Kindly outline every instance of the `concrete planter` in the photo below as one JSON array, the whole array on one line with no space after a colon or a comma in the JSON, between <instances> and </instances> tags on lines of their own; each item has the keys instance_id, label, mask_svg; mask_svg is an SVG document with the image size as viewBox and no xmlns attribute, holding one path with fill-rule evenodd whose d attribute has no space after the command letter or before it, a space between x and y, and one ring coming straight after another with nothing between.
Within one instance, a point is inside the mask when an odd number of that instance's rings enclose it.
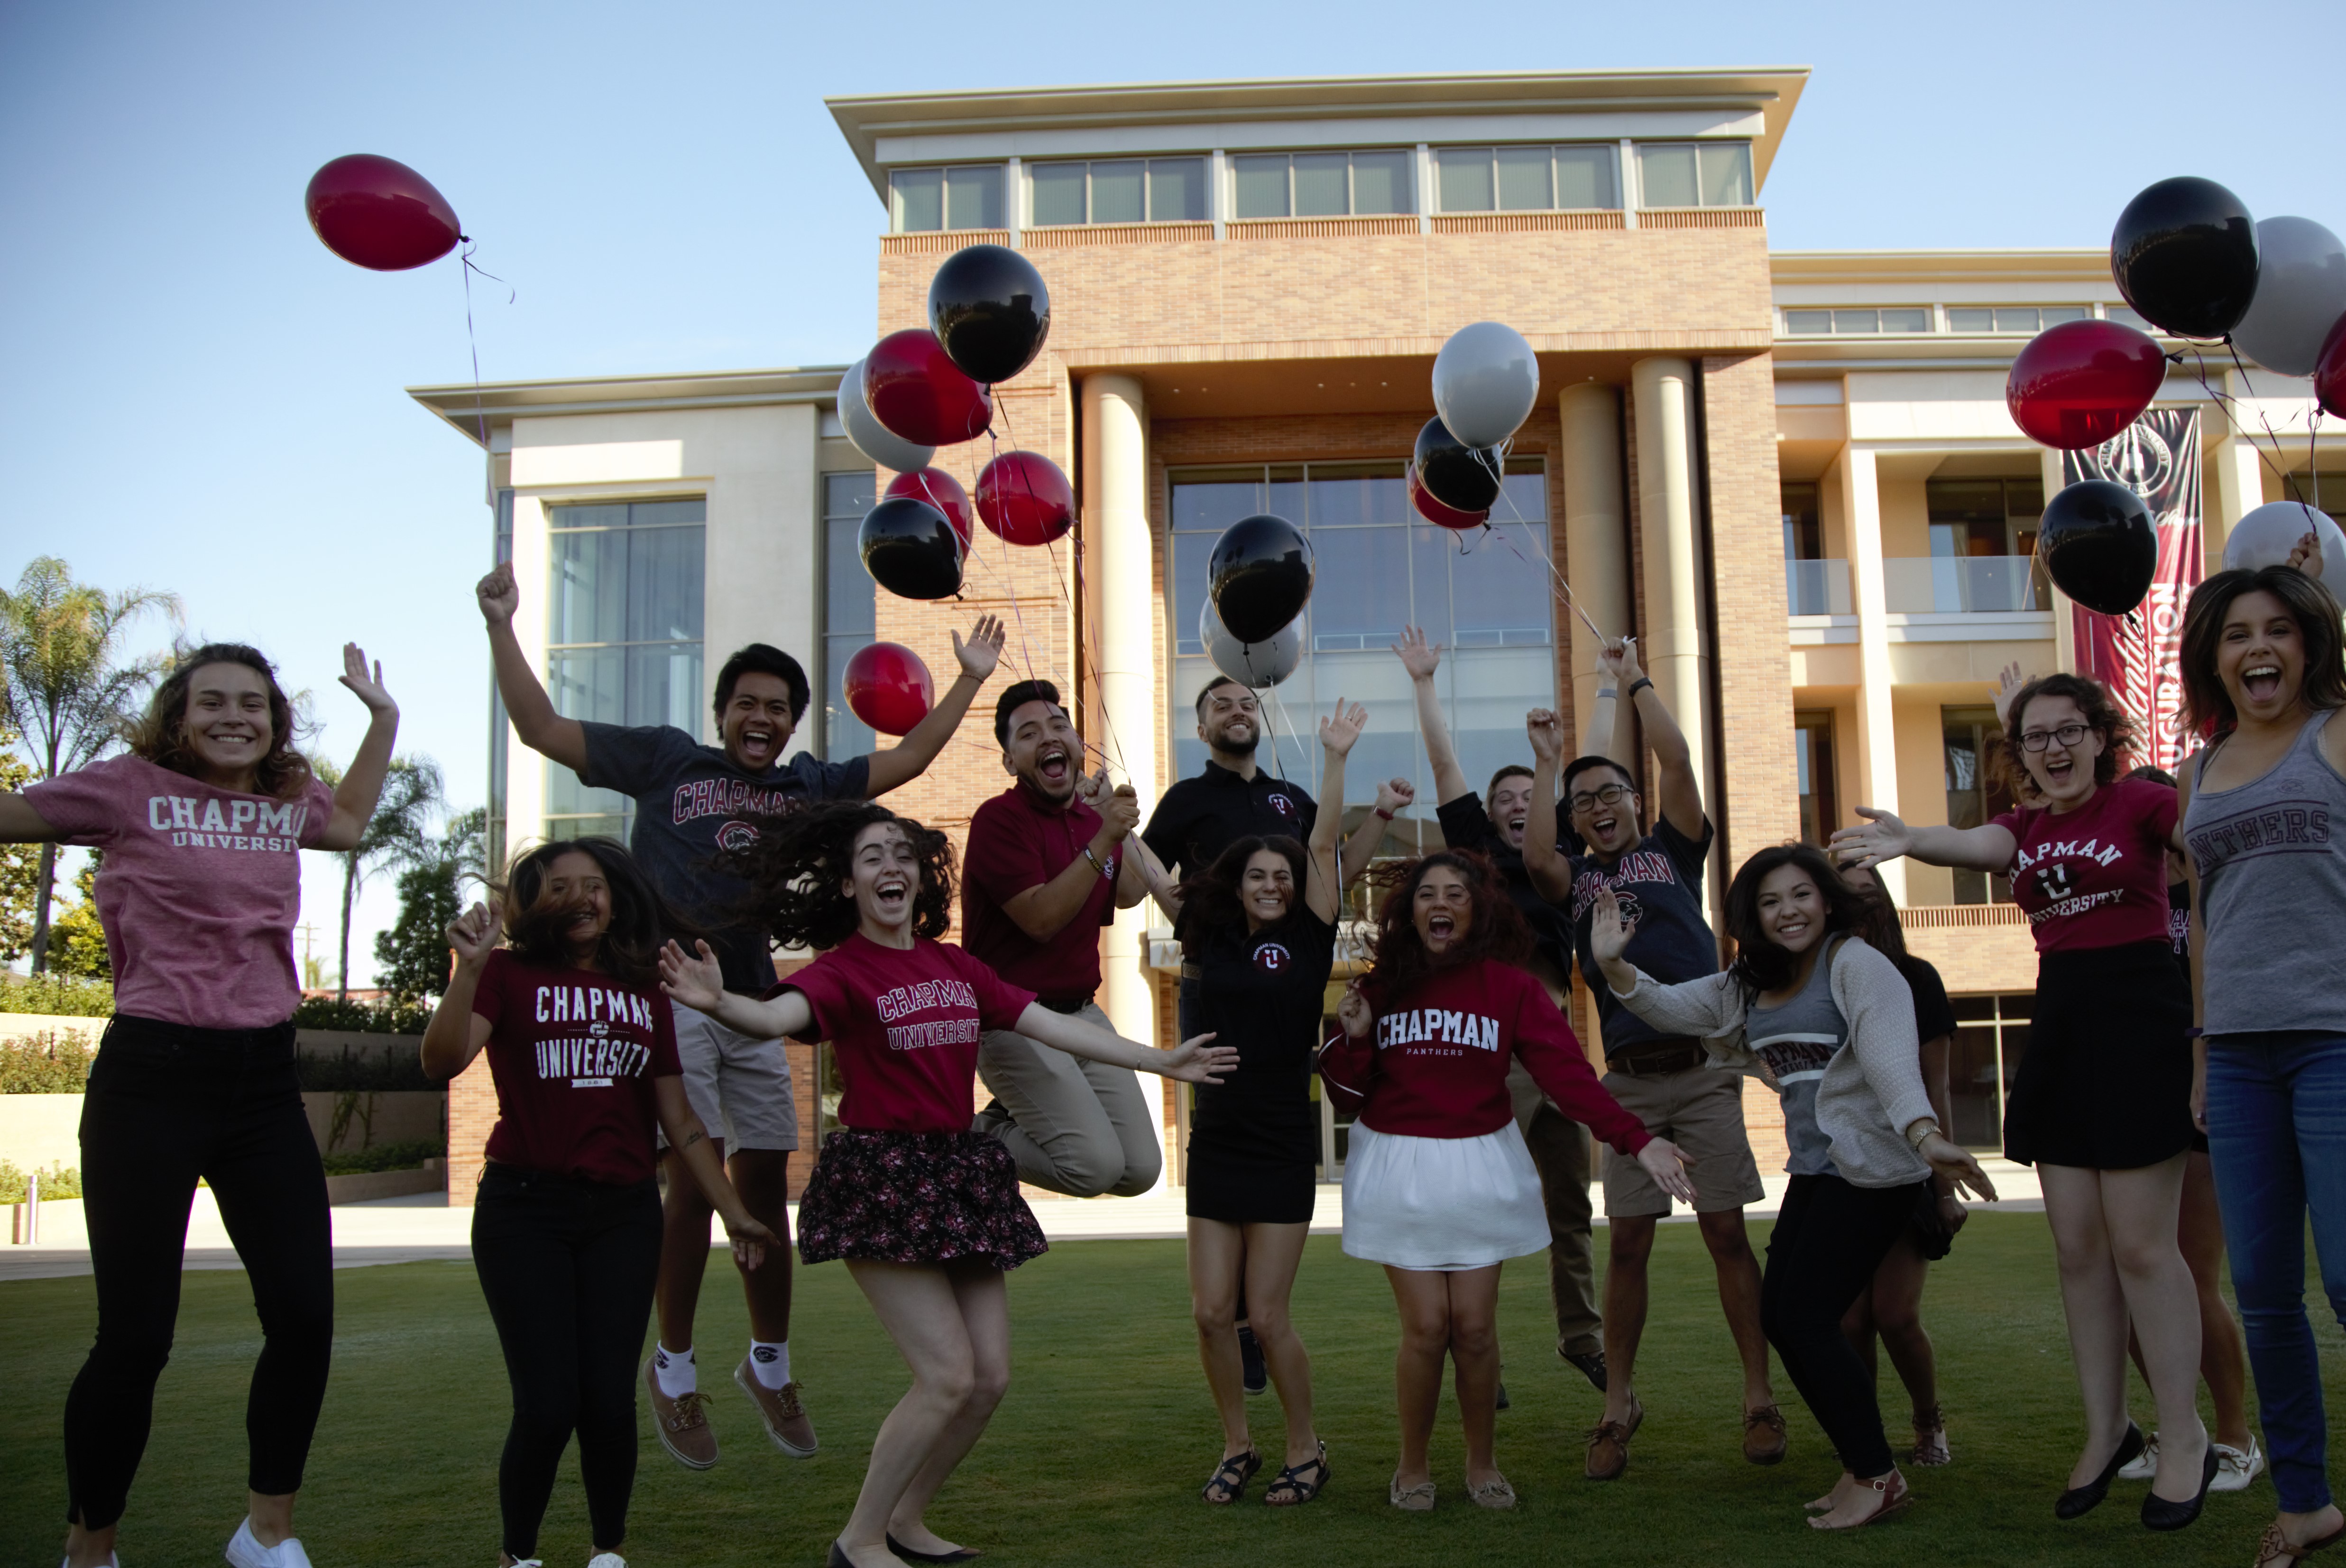
<instances>
[{"instance_id":1,"label":"concrete planter","mask_svg":"<svg viewBox=\"0 0 2346 1568\"><path fill-rule=\"evenodd\" d=\"M330 1149L327 1139L339 1095L333 1092L306 1092L301 1095L309 1122L321 1152L351 1151L368 1146L444 1136L444 1091L402 1091L361 1095L361 1114L353 1115L341 1141ZM367 1101L372 1101L372 1131L369 1136L365 1115Z\"/></svg>"},{"instance_id":2,"label":"concrete planter","mask_svg":"<svg viewBox=\"0 0 2346 1568\"><path fill-rule=\"evenodd\" d=\"M441 1190L445 1179L441 1160L434 1159L421 1168L327 1176L326 1181L330 1205L340 1206Z\"/></svg>"},{"instance_id":3,"label":"concrete planter","mask_svg":"<svg viewBox=\"0 0 2346 1568\"><path fill-rule=\"evenodd\" d=\"M46 1170L54 1166L79 1167L78 1127L84 1096L78 1094L48 1094L45 1095L0 1095L0 1156L24 1170Z\"/></svg>"}]
</instances>

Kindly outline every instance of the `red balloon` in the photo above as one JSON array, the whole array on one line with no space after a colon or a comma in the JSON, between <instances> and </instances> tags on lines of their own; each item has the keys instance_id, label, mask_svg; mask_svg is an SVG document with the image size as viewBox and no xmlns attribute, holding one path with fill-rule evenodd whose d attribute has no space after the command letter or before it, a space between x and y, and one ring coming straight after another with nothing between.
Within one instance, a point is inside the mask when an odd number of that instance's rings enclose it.
<instances>
[{"instance_id":1,"label":"red balloon","mask_svg":"<svg viewBox=\"0 0 2346 1568\"><path fill-rule=\"evenodd\" d=\"M951 474L933 466L912 473L898 474L884 490L882 498L904 496L931 505L944 514L961 542L962 553L965 559L974 538L974 525L970 500L964 489Z\"/></svg>"},{"instance_id":2,"label":"red balloon","mask_svg":"<svg viewBox=\"0 0 2346 1568\"><path fill-rule=\"evenodd\" d=\"M984 434L994 413L989 392L955 366L933 333L914 328L883 337L866 357L864 392L867 407L885 428L903 440L932 447L960 443Z\"/></svg>"},{"instance_id":3,"label":"red balloon","mask_svg":"<svg viewBox=\"0 0 2346 1568\"><path fill-rule=\"evenodd\" d=\"M314 231L329 249L348 261L372 270L388 271L414 269L444 257L464 239L458 220L446 199L424 177L396 160L363 153L338 158L322 166L308 183L304 206Z\"/></svg>"},{"instance_id":4,"label":"red balloon","mask_svg":"<svg viewBox=\"0 0 2346 1568\"><path fill-rule=\"evenodd\" d=\"M2314 375L2314 389L2319 406L2334 417L2346 418L2346 316L2341 316L2328 332L2320 350Z\"/></svg>"},{"instance_id":5,"label":"red balloon","mask_svg":"<svg viewBox=\"0 0 2346 1568\"><path fill-rule=\"evenodd\" d=\"M1448 529L1462 530L1486 524L1489 511L1470 512L1452 507L1435 498L1424 489L1413 463L1407 473L1407 491L1412 505L1423 518Z\"/></svg>"},{"instance_id":6,"label":"red balloon","mask_svg":"<svg viewBox=\"0 0 2346 1568\"><path fill-rule=\"evenodd\" d=\"M1056 463L1037 452L1012 451L994 458L979 474L974 504L979 518L990 531L1014 545L1045 545L1066 535L1075 524L1075 501L1069 480Z\"/></svg>"},{"instance_id":7,"label":"red balloon","mask_svg":"<svg viewBox=\"0 0 2346 1568\"><path fill-rule=\"evenodd\" d=\"M2168 363L2159 344L2140 331L2116 321L2086 319L2061 323L2041 331L2016 357L2007 381L2007 405L2014 420L2034 441L2055 449L2075 450L2097 446L2125 430L2148 407L2164 385Z\"/></svg>"},{"instance_id":8,"label":"red balloon","mask_svg":"<svg viewBox=\"0 0 2346 1568\"><path fill-rule=\"evenodd\" d=\"M933 681L923 660L911 649L892 642L874 642L858 650L849 660L842 684L850 710L876 731L898 738L908 733L926 717L933 702Z\"/></svg>"}]
</instances>

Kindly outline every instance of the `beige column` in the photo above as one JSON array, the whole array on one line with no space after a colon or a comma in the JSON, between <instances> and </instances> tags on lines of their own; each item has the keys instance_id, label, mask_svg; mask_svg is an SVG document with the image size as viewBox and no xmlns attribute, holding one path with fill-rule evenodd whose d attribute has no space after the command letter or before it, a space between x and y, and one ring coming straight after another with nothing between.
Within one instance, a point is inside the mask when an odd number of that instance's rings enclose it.
<instances>
[{"instance_id":1,"label":"beige column","mask_svg":"<svg viewBox=\"0 0 2346 1568\"><path fill-rule=\"evenodd\" d=\"M1847 528L1855 607L1859 623L1860 683L1856 706L1860 804L1896 813L1899 797L1892 672L1888 647L1884 572L1876 459L1872 450L1853 443L1844 448L1835 469ZM1905 862L1893 860L1880 868L1894 902L1906 902Z\"/></svg>"},{"instance_id":2,"label":"beige column","mask_svg":"<svg viewBox=\"0 0 2346 1568\"><path fill-rule=\"evenodd\" d=\"M1692 440L1693 368L1685 359L1659 358L1637 361L1631 372L1635 406L1645 605L1640 649L1642 665L1688 738L1696 777L1701 783L1707 806L1716 806L1716 789L1708 749L1707 661L1698 585L1700 566L1696 526Z\"/></svg>"},{"instance_id":3,"label":"beige column","mask_svg":"<svg viewBox=\"0 0 2346 1568\"><path fill-rule=\"evenodd\" d=\"M2224 550L2230 528L2250 511L2264 504L2265 469L2255 444L2227 427L2208 454L2207 494L2203 494L2205 572L2211 575L2222 569ZM2221 419L2220 412L2211 409L2203 414L2203 422Z\"/></svg>"},{"instance_id":4,"label":"beige column","mask_svg":"<svg viewBox=\"0 0 2346 1568\"><path fill-rule=\"evenodd\" d=\"M1630 627L1629 558L1617 388L1601 382L1585 382L1566 387L1559 394L1566 530L1565 575L1582 610L1609 636L1623 636ZM1575 728L1586 731L1601 678L1597 667L1598 641L1567 606L1558 606L1557 617L1568 626Z\"/></svg>"}]
</instances>

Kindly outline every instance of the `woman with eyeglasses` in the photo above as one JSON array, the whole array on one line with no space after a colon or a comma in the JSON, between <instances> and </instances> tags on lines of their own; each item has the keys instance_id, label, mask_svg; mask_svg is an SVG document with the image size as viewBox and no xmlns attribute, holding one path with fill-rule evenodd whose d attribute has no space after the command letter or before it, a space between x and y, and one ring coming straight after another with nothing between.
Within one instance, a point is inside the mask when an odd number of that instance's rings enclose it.
<instances>
[{"instance_id":1,"label":"woman with eyeglasses","mask_svg":"<svg viewBox=\"0 0 2346 1568\"><path fill-rule=\"evenodd\" d=\"M2001 765L2024 778L2030 801L1980 827L1910 826L1890 812L1859 807L1866 824L1836 832L1832 848L1847 863L1866 868L1905 854L1925 862L2010 876L2014 901L2028 913L2041 961L2031 1038L2004 1111L2007 1156L2037 1166L2055 1245L2073 1357L2086 1406L2087 1438L2055 1511L2072 1520L2100 1504L2119 1471L2142 1453L2146 1440L2126 1411L2128 1325L2132 1322L2158 1412L2158 1465L2141 1518L2151 1530L2179 1530L2197 1520L2219 1461L2196 1407L2200 1331L2197 1290L2178 1243L2179 1205L2191 1126L2190 991L2173 962L2165 855L2178 814L2176 791L2147 780L2119 778L2120 756L2134 741L2129 723L2097 681L2065 672L2030 682L2014 694Z\"/></svg>"}]
</instances>

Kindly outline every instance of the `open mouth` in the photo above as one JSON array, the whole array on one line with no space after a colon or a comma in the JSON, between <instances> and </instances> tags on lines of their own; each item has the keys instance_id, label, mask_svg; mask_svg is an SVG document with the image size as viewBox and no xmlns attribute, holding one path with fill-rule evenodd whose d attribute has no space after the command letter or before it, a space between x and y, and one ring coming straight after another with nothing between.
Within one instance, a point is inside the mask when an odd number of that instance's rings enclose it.
<instances>
[{"instance_id":1,"label":"open mouth","mask_svg":"<svg viewBox=\"0 0 2346 1568\"><path fill-rule=\"evenodd\" d=\"M1426 936L1429 944L1437 947L1446 946L1457 932L1454 917L1445 912L1435 912L1428 916Z\"/></svg>"},{"instance_id":2,"label":"open mouth","mask_svg":"<svg viewBox=\"0 0 2346 1568\"><path fill-rule=\"evenodd\" d=\"M1589 837L1599 843L1609 843L1618 828L1619 820L1617 813L1605 812L1592 818L1589 824Z\"/></svg>"},{"instance_id":3,"label":"open mouth","mask_svg":"<svg viewBox=\"0 0 2346 1568\"><path fill-rule=\"evenodd\" d=\"M206 731L206 738L213 746L223 748L248 748L257 743L258 737L250 731L213 729Z\"/></svg>"},{"instance_id":4,"label":"open mouth","mask_svg":"<svg viewBox=\"0 0 2346 1568\"><path fill-rule=\"evenodd\" d=\"M890 873L884 875L873 884L873 901L879 911L885 916L901 916L908 907L912 895L912 886L909 879L901 874Z\"/></svg>"},{"instance_id":5,"label":"open mouth","mask_svg":"<svg viewBox=\"0 0 2346 1568\"><path fill-rule=\"evenodd\" d=\"M738 733L738 748L746 759L760 761L771 758L778 745L779 738L775 730L764 724L745 724Z\"/></svg>"},{"instance_id":6,"label":"open mouth","mask_svg":"<svg viewBox=\"0 0 2346 1568\"><path fill-rule=\"evenodd\" d=\"M2076 769L2074 760L2066 751L2049 750L2045 754L2044 771L2048 784L2058 786L2064 784L2075 776Z\"/></svg>"},{"instance_id":7,"label":"open mouth","mask_svg":"<svg viewBox=\"0 0 2346 1568\"><path fill-rule=\"evenodd\" d=\"M1068 781L1073 765L1071 753L1065 745L1055 742L1046 745L1037 755L1036 765L1037 778L1046 785L1055 788Z\"/></svg>"},{"instance_id":8,"label":"open mouth","mask_svg":"<svg viewBox=\"0 0 2346 1568\"><path fill-rule=\"evenodd\" d=\"M2281 673L2277 664L2260 663L2243 669L2241 677L2244 693L2251 702L2260 704L2270 701L2279 694L2281 682Z\"/></svg>"},{"instance_id":9,"label":"open mouth","mask_svg":"<svg viewBox=\"0 0 2346 1568\"><path fill-rule=\"evenodd\" d=\"M1795 917L1780 921L1776 927L1776 935L1780 943L1788 946L1804 937L1810 929L1810 923L1806 917Z\"/></svg>"},{"instance_id":10,"label":"open mouth","mask_svg":"<svg viewBox=\"0 0 2346 1568\"><path fill-rule=\"evenodd\" d=\"M1520 847L1525 832L1528 814L1509 817L1503 821L1502 830L1511 845Z\"/></svg>"}]
</instances>

